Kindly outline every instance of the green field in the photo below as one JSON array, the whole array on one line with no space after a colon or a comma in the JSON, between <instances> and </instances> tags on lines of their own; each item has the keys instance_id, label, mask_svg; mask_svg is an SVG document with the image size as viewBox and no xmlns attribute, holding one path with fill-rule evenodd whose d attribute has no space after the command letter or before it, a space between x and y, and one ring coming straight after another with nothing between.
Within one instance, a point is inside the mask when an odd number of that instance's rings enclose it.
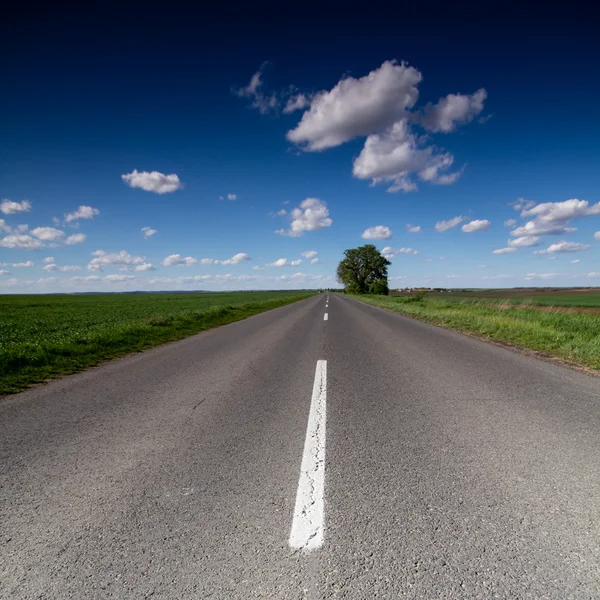
<instances>
[{"instance_id":1,"label":"green field","mask_svg":"<svg viewBox=\"0 0 600 600\"><path fill-rule=\"evenodd\" d=\"M78 371L107 359L185 337L205 329L228 323L311 296L315 292L299 291L274 291L270 292L201 293L193 294L125 294L0 296L0 394L16 392L33 383L42 382L49 378Z\"/></svg>"},{"instance_id":2,"label":"green field","mask_svg":"<svg viewBox=\"0 0 600 600\"><path fill-rule=\"evenodd\" d=\"M545 306L558 306L590 308L600 308L600 291L596 290L589 292L576 292L554 291L530 293L510 290L480 290L471 292L427 292L427 298L431 300L442 300L450 302L470 302L484 304L501 304L508 303L520 305ZM412 293L391 293L397 297L412 297Z\"/></svg>"},{"instance_id":3,"label":"green field","mask_svg":"<svg viewBox=\"0 0 600 600\"><path fill-rule=\"evenodd\" d=\"M592 369L600 370L600 315L587 312L571 313L557 311L549 312L533 308L511 308L510 305L500 304L498 299L486 299L442 298L438 295L419 300L413 296L392 297L388 296L353 296L356 300L382 307L434 324L466 332L471 332L487 338L506 342L552 355Z\"/></svg>"}]
</instances>

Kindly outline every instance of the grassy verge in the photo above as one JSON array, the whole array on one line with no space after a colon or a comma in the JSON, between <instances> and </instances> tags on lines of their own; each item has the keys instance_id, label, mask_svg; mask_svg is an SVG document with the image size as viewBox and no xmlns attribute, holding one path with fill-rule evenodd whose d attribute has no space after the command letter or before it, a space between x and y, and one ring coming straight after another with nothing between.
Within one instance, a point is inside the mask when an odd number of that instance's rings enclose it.
<instances>
[{"instance_id":1,"label":"grassy verge","mask_svg":"<svg viewBox=\"0 0 600 600\"><path fill-rule=\"evenodd\" d=\"M542 352L591 369L600 370L600 320L599 315L575 313L547 312L524 308L516 309L496 304L459 303L451 301L425 299L420 301L410 298L378 296L350 296L357 300L404 314L429 323L465 332L471 332L488 339L497 340Z\"/></svg>"},{"instance_id":2,"label":"grassy verge","mask_svg":"<svg viewBox=\"0 0 600 600\"><path fill-rule=\"evenodd\" d=\"M96 295L68 296L0 296L0 395L17 392L33 384L90 367L108 359L139 351L238 320L309 297L311 292L261 292L210 294Z\"/></svg>"}]
</instances>

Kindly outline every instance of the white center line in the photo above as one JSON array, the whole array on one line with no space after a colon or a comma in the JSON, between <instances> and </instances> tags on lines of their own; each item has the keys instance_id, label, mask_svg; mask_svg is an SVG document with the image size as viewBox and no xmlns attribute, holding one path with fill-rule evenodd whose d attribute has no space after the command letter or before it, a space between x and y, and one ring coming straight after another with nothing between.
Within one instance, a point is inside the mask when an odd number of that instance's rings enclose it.
<instances>
[{"instance_id":1,"label":"white center line","mask_svg":"<svg viewBox=\"0 0 600 600\"><path fill-rule=\"evenodd\" d=\"M324 320L327 321L328 319L328 313L324 313Z\"/></svg>"},{"instance_id":2,"label":"white center line","mask_svg":"<svg viewBox=\"0 0 600 600\"><path fill-rule=\"evenodd\" d=\"M326 394L327 360L317 361L312 397L304 448L293 519L289 540L291 548L308 551L320 548L323 544L324 534L324 494L325 460L326 412Z\"/></svg>"}]
</instances>

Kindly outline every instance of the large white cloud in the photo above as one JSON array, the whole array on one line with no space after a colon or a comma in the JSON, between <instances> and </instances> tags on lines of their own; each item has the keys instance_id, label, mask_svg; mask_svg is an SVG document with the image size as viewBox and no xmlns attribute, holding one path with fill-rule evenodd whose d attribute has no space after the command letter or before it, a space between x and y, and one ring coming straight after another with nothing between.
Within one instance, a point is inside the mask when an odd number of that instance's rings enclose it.
<instances>
[{"instance_id":1,"label":"large white cloud","mask_svg":"<svg viewBox=\"0 0 600 600\"><path fill-rule=\"evenodd\" d=\"M369 228L365 230L361 236L363 239L370 240L381 240L388 239L392 237L392 232L390 228L382 225L378 225Z\"/></svg>"},{"instance_id":2,"label":"large white cloud","mask_svg":"<svg viewBox=\"0 0 600 600\"><path fill-rule=\"evenodd\" d=\"M94 257L88 264L88 271L103 271L104 267L124 267L140 265L144 263L144 257L132 255L124 250L113 253L100 250L91 253Z\"/></svg>"},{"instance_id":3,"label":"large white cloud","mask_svg":"<svg viewBox=\"0 0 600 600\"><path fill-rule=\"evenodd\" d=\"M123 181L133 188L138 188L159 194L171 193L184 187L177 174L172 174L166 175L156 171L150 172L139 172L134 169L131 173L120 175Z\"/></svg>"},{"instance_id":4,"label":"large white cloud","mask_svg":"<svg viewBox=\"0 0 600 600\"><path fill-rule=\"evenodd\" d=\"M384 132L369 135L360 154L353 162L353 175L359 179L372 179L374 184L381 182L394 182L388 191L392 192L401 191L405 192L414 191L417 187L411 176L417 172L421 180L437 184L452 184L460 177L461 171L449 174L445 172L454 164L454 157L449 153L437 151L433 146L424 146L410 129L407 119L401 119Z\"/></svg>"},{"instance_id":5,"label":"large white cloud","mask_svg":"<svg viewBox=\"0 0 600 600\"><path fill-rule=\"evenodd\" d=\"M326 202L316 198L307 198L301 202L299 207L292 210L289 214L291 221L289 229L280 229L275 232L281 236L297 237L302 236L305 232L318 230L330 227L333 221L329 216L329 210Z\"/></svg>"},{"instance_id":6,"label":"large white cloud","mask_svg":"<svg viewBox=\"0 0 600 600\"><path fill-rule=\"evenodd\" d=\"M473 220L468 223L464 224L461 228L463 232L468 232L466 233L481 231L485 231L489 229L492 223L488 220Z\"/></svg>"},{"instance_id":7,"label":"large white cloud","mask_svg":"<svg viewBox=\"0 0 600 600\"><path fill-rule=\"evenodd\" d=\"M166 257L162 262L163 266L167 267L170 266L180 266L187 267L191 266L197 262L197 259L190 256L183 257L179 254L173 254Z\"/></svg>"},{"instance_id":8,"label":"large white cloud","mask_svg":"<svg viewBox=\"0 0 600 600\"><path fill-rule=\"evenodd\" d=\"M439 232L444 232L459 225L465 218L462 216L457 216L453 218L448 220L439 221L435 224L434 229Z\"/></svg>"},{"instance_id":9,"label":"large white cloud","mask_svg":"<svg viewBox=\"0 0 600 600\"><path fill-rule=\"evenodd\" d=\"M524 225L512 231L511 235L515 237L549 235L558 235L573 232L577 228L569 227L570 221L584 217L600 215L600 202L591 206L587 200L570 199L565 201L544 203L533 205L529 202L515 204L524 207L520 215L524 218L533 218Z\"/></svg>"},{"instance_id":10,"label":"large white cloud","mask_svg":"<svg viewBox=\"0 0 600 600\"><path fill-rule=\"evenodd\" d=\"M331 90L319 92L313 96L309 108L303 115L298 125L287 133L288 140L300 145L304 150L313 151L322 150L337 146L358 136L366 136L385 129L403 117L408 109L414 107L419 95L417 87L422 78L421 72L403 63L399 64L394 61L386 61L378 68L361 78L346 77L340 80Z\"/></svg>"},{"instance_id":11,"label":"large white cloud","mask_svg":"<svg viewBox=\"0 0 600 600\"><path fill-rule=\"evenodd\" d=\"M30 201L26 200L20 202L12 201L5 199L0 203L0 211L5 214L12 214L22 212L29 212L32 206Z\"/></svg>"},{"instance_id":12,"label":"large white cloud","mask_svg":"<svg viewBox=\"0 0 600 600\"><path fill-rule=\"evenodd\" d=\"M448 133L455 130L458 126L469 122L483 110L483 103L487 97L487 93L485 89L481 88L472 95L454 94L450 94L445 97L440 99L436 104L428 104L424 109L421 124L428 130L434 132L441 132Z\"/></svg>"},{"instance_id":13,"label":"large white cloud","mask_svg":"<svg viewBox=\"0 0 600 600\"><path fill-rule=\"evenodd\" d=\"M74 212L65 214L65 222L68 223L78 220L83 219L92 219L100 213L98 209L85 205L80 205Z\"/></svg>"},{"instance_id":14,"label":"large white cloud","mask_svg":"<svg viewBox=\"0 0 600 600\"><path fill-rule=\"evenodd\" d=\"M534 254L543 254L562 253L566 253L582 251L591 248L591 246L584 244L562 240L562 241L552 244L546 249L542 250L534 251Z\"/></svg>"}]
</instances>

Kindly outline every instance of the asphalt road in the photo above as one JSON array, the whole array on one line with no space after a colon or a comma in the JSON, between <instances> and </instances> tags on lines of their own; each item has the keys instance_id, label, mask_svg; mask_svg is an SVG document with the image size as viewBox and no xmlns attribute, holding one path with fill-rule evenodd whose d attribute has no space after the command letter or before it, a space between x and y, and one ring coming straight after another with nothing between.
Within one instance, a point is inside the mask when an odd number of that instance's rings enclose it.
<instances>
[{"instance_id":1,"label":"asphalt road","mask_svg":"<svg viewBox=\"0 0 600 600\"><path fill-rule=\"evenodd\" d=\"M337 296L322 295L145 352L0 400L0 598L212 598L225 599L412 598L600 599L600 380Z\"/></svg>"}]
</instances>

